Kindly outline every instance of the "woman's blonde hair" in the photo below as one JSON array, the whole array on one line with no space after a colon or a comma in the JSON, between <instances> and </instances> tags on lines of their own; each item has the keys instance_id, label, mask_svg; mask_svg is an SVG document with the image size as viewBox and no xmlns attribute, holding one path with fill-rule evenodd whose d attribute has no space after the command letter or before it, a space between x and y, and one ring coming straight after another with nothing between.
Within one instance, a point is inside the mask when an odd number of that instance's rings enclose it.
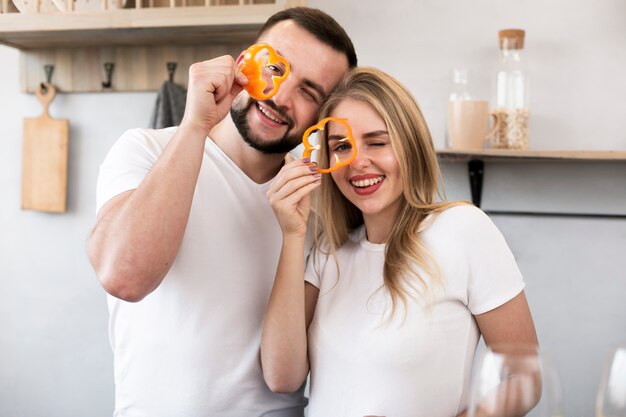
<instances>
[{"instance_id":1,"label":"woman's blonde hair","mask_svg":"<svg viewBox=\"0 0 626 417\"><path fill-rule=\"evenodd\" d=\"M406 304L407 297L414 298L416 292L426 299L430 293L427 284L420 271L429 275L433 284L441 283L437 267L419 237L422 222L429 214L439 212L459 203L437 202L439 170L437 157L428 127L417 102L409 91L393 77L375 68L362 67L354 69L341 81L322 108L320 118L331 115L338 104L347 99L364 102L370 105L385 122L393 150L398 163L403 185L403 197L396 221L387 239L383 274L384 285L390 294L392 302L391 315L395 313L399 300ZM334 254L346 241L350 232L364 223L360 210L345 198L329 175L323 175L315 209L319 216L320 225L325 235L324 244ZM327 158L326 140L321 140L320 158Z\"/></svg>"}]
</instances>

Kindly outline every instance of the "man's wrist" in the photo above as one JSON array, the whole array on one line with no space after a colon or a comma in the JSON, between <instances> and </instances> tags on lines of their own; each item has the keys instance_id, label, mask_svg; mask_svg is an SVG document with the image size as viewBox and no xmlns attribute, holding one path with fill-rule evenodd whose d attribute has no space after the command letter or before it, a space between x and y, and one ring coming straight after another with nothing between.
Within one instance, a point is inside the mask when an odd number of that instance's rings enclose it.
<instances>
[{"instance_id":1,"label":"man's wrist","mask_svg":"<svg viewBox=\"0 0 626 417\"><path fill-rule=\"evenodd\" d=\"M178 128L178 132L182 132L186 137L192 137L202 141L206 141L209 131L210 133L210 128L207 129L205 125L201 123L190 122L183 120Z\"/></svg>"}]
</instances>

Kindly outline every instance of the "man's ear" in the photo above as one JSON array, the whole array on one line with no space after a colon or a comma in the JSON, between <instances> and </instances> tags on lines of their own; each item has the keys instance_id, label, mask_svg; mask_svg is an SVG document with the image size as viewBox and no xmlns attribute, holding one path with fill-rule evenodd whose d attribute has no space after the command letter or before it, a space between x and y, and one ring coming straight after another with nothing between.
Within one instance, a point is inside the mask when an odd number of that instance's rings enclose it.
<instances>
[{"instance_id":1,"label":"man's ear","mask_svg":"<svg viewBox=\"0 0 626 417\"><path fill-rule=\"evenodd\" d=\"M246 51L244 51L246 50L242 51L239 55L236 60L236 65L239 65L242 60L244 56Z\"/></svg>"}]
</instances>

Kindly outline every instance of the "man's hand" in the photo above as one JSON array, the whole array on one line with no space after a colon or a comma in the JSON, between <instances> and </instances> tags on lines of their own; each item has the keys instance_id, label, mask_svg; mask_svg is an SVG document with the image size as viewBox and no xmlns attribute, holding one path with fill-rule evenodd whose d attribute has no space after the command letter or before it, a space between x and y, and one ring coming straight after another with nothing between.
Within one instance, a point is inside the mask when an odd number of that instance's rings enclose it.
<instances>
[{"instance_id":1,"label":"man's hand","mask_svg":"<svg viewBox=\"0 0 626 417\"><path fill-rule=\"evenodd\" d=\"M222 56L211 60L195 63L190 66L188 88L185 112L180 126L189 126L204 131L207 135L212 128L227 115L234 99L241 91L243 85L247 84L247 78L239 71L234 59L230 56Z\"/></svg>"}]
</instances>

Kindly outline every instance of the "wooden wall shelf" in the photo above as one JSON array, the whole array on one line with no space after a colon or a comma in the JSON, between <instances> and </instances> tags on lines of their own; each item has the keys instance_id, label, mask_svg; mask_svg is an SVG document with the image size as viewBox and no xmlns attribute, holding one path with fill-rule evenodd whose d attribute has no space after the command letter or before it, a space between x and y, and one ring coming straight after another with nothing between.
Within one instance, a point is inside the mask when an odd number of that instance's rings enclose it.
<instances>
[{"instance_id":1,"label":"wooden wall shelf","mask_svg":"<svg viewBox=\"0 0 626 417\"><path fill-rule=\"evenodd\" d=\"M502 160L515 161L544 160L579 161L626 161L626 151L593 151L581 150L577 151L553 150L519 150L497 149L463 150L441 149L436 151L441 161L468 161L473 159L482 160Z\"/></svg>"},{"instance_id":2,"label":"wooden wall shelf","mask_svg":"<svg viewBox=\"0 0 626 417\"><path fill-rule=\"evenodd\" d=\"M528 162L537 161L576 162L586 162L601 163L610 162L617 163L626 162L626 151L583 151L524 150L492 149L466 150L441 149L436 152L441 162L468 162L468 173L472 202L480 208L485 167L484 161ZM488 210L487 214L502 215L533 215L544 216L597 218L626 219L626 214L606 213L576 213L523 211L501 211Z\"/></svg>"},{"instance_id":3,"label":"wooden wall shelf","mask_svg":"<svg viewBox=\"0 0 626 417\"><path fill-rule=\"evenodd\" d=\"M32 93L45 78L44 66L54 65L52 82L60 93L114 91L157 91L168 76L166 65L169 61L177 63L176 82L186 86L188 68L191 63L225 54L237 55L255 41L259 30L269 16L288 7L306 5L306 0L140 0L132 8L46 13L17 13L13 10L7 10L4 0L0 17L0 43L21 50L21 91ZM115 64L111 88L103 88L102 83L105 79L104 63ZM65 0L77 3L82 0Z\"/></svg>"},{"instance_id":4,"label":"wooden wall shelf","mask_svg":"<svg viewBox=\"0 0 626 417\"><path fill-rule=\"evenodd\" d=\"M192 7L125 9L117 9L98 12L38 14L8 13L0 14L0 43L23 50L60 47L104 46L171 45L184 45L226 43L236 43L255 37L258 30L269 16L280 9L275 5L266 5Z\"/></svg>"}]
</instances>

